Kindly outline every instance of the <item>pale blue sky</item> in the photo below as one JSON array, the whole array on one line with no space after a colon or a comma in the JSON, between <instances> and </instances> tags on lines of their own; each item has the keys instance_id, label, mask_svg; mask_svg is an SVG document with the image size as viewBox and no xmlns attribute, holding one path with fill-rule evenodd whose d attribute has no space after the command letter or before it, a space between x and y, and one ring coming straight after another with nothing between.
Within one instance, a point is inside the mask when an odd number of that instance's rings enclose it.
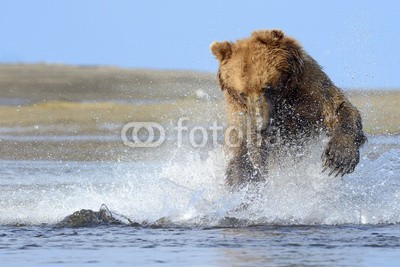
<instances>
[{"instance_id":1,"label":"pale blue sky","mask_svg":"<svg viewBox=\"0 0 400 267\"><path fill-rule=\"evenodd\" d=\"M260 29L279 28L300 41L305 49L320 63L331 78L340 87L400 87L400 1L392 0L360 1L342 0L331 1L313 0L291 1L287 0L261 1L163 1L143 0L139 1L103 0L0 0L0 63L24 62L33 63L38 62L76 64L98 64L125 67L167 69L185 69L216 72L217 63L209 52L209 44L214 40L233 40L248 36L252 30Z\"/></svg>"}]
</instances>

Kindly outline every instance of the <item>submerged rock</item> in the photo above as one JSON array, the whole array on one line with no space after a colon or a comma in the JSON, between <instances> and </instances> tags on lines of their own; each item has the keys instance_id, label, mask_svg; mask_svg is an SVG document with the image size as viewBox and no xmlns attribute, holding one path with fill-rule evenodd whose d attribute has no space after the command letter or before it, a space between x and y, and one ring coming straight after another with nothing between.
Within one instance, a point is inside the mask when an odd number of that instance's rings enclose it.
<instances>
[{"instance_id":1,"label":"submerged rock","mask_svg":"<svg viewBox=\"0 0 400 267\"><path fill-rule=\"evenodd\" d=\"M117 224L124 225L128 225L136 227L141 226L141 224L132 221L128 218L124 216L111 213L105 204L100 207L100 211L96 211L84 209L77 211L70 215L65 217L64 219L57 224L57 226L64 227L91 227L100 225Z\"/></svg>"}]
</instances>

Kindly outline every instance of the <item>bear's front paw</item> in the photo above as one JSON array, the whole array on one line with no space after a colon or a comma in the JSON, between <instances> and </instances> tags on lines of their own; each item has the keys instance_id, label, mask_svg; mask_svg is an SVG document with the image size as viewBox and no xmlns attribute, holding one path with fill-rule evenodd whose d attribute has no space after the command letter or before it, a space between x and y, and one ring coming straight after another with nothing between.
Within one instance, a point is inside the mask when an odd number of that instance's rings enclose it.
<instances>
[{"instance_id":1,"label":"bear's front paw","mask_svg":"<svg viewBox=\"0 0 400 267\"><path fill-rule=\"evenodd\" d=\"M340 135L332 137L328 143L322 156L323 162L323 172L325 172L329 167L330 171L329 175L334 174L336 178L336 176L340 175L342 176L349 173L353 172L355 168L359 161L359 149L353 137L344 135Z\"/></svg>"}]
</instances>

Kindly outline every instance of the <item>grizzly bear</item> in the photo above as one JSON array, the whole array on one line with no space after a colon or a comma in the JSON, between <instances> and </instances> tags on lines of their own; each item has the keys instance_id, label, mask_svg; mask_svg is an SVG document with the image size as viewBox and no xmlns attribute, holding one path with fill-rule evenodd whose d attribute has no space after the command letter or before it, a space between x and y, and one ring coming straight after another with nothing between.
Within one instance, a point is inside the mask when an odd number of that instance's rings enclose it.
<instances>
[{"instance_id":1,"label":"grizzly bear","mask_svg":"<svg viewBox=\"0 0 400 267\"><path fill-rule=\"evenodd\" d=\"M230 158L226 172L226 183L234 187L250 182L263 180L261 174L269 172L267 166L270 159L279 156L294 156L293 151L302 150L309 140L314 140L323 134L329 138L322 156L322 171L330 169L329 175L343 175L353 172L359 161L359 150L366 140L362 127L360 113L346 98L339 88L335 86L315 60L307 54L296 40L287 36L281 30L264 30L253 32L250 37L232 42L213 42L209 48L219 62L218 80L226 101L228 126L233 127L237 130L229 132L229 143L239 144L228 147Z\"/></svg>"}]
</instances>

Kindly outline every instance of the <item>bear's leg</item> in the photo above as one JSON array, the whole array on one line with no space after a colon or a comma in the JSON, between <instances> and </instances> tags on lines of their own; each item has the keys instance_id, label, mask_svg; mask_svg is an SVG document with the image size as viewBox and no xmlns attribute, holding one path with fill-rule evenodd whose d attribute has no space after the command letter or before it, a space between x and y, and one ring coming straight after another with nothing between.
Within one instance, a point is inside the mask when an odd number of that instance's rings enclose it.
<instances>
[{"instance_id":1,"label":"bear's leg","mask_svg":"<svg viewBox=\"0 0 400 267\"><path fill-rule=\"evenodd\" d=\"M240 186L249 182L256 182L261 181L261 175L259 170L254 167L249 158L248 153L245 149L241 149L239 154L235 155L229 162L226 171L226 182L230 187L234 188Z\"/></svg>"},{"instance_id":2,"label":"bear's leg","mask_svg":"<svg viewBox=\"0 0 400 267\"><path fill-rule=\"evenodd\" d=\"M360 146L364 144L367 138L365 136L362 130L361 116L357 110L347 101L343 101L339 106L336 111L338 124L330 129L331 137L330 141L328 143L322 156L323 162L323 172L330 167L330 171L329 175L333 174L342 176L349 173L353 172L360 159L360 155L359 150Z\"/></svg>"}]
</instances>

